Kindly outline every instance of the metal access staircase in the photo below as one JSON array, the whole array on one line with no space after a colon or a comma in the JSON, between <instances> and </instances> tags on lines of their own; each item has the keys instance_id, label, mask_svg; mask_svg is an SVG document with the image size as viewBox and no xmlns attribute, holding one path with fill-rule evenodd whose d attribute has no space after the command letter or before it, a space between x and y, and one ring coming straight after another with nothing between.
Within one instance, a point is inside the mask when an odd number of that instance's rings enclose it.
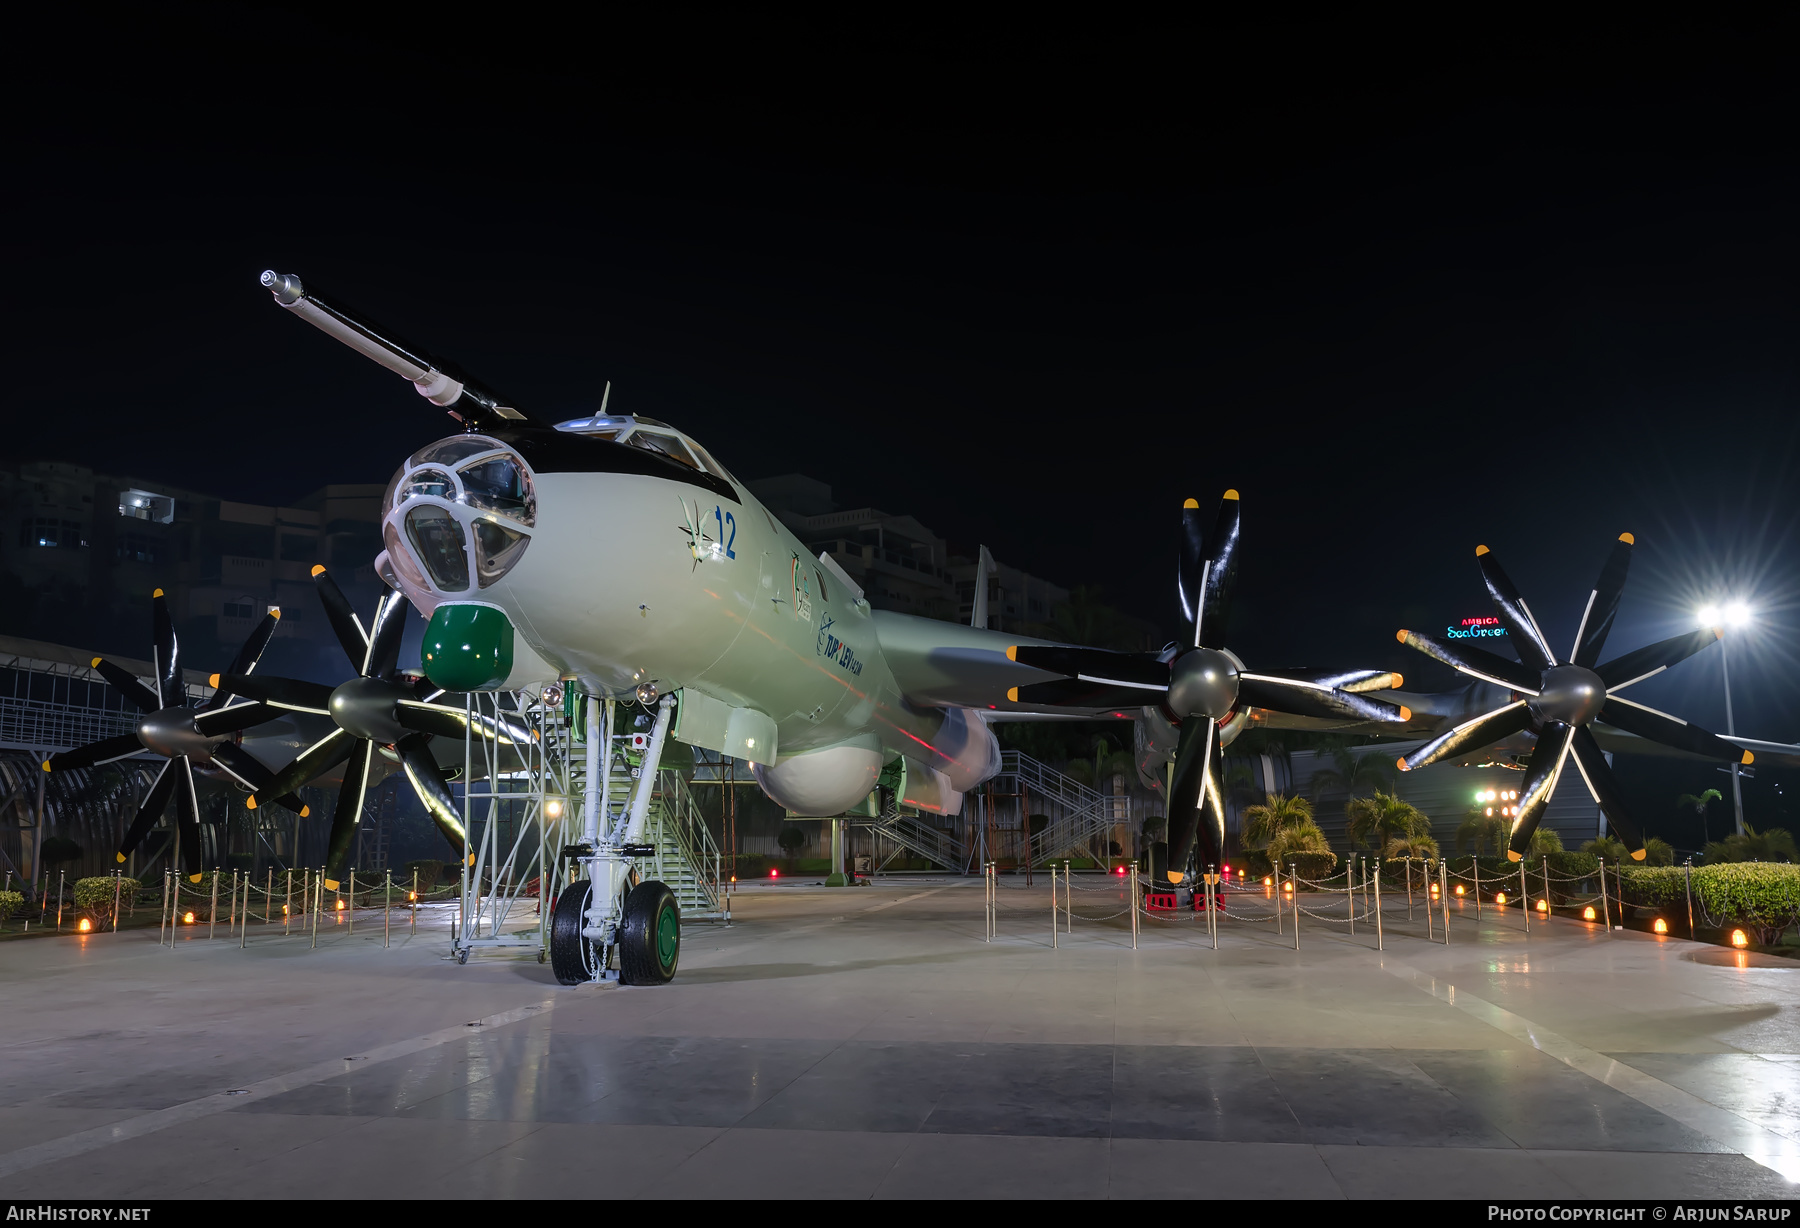
<instances>
[{"instance_id":1,"label":"metal access staircase","mask_svg":"<svg viewBox=\"0 0 1800 1228\"><path fill-rule=\"evenodd\" d=\"M902 813L895 794L887 792L882 812L876 819L857 823L877 836L877 849L883 840L892 842L897 848L879 861L878 871L902 851L908 852L931 863L954 872L961 872L967 860L966 844L951 833L933 826L917 815Z\"/></svg>"},{"instance_id":2,"label":"metal access staircase","mask_svg":"<svg viewBox=\"0 0 1800 1228\"><path fill-rule=\"evenodd\" d=\"M1000 773L969 795L970 856L1009 860L1021 866L1039 866L1069 856L1105 860L1107 832L1116 825L1130 823L1130 797L1104 794L1016 750L1003 751ZM1042 815L1048 820L1044 831L1031 835L1028 825L1031 815Z\"/></svg>"}]
</instances>

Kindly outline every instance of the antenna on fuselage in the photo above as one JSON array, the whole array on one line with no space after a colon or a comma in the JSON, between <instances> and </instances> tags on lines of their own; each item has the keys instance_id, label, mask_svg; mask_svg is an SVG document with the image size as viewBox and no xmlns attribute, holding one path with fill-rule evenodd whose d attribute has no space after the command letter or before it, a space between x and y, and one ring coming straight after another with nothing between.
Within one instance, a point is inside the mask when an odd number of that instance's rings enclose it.
<instances>
[{"instance_id":1,"label":"antenna on fuselage","mask_svg":"<svg viewBox=\"0 0 1800 1228\"><path fill-rule=\"evenodd\" d=\"M979 550L971 623L974 628L988 629L988 581L996 572L994 561L986 546L982 545Z\"/></svg>"},{"instance_id":2,"label":"antenna on fuselage","mask_svg":"<svg viewBox=\"0 0 1800 1228\"><path fill-rule=\"evenodd\" d=\"M602 404L599 410L599 416L605 416L610 395L610 380L607 380L603 394Z\"/></svg>"}]
</instances>

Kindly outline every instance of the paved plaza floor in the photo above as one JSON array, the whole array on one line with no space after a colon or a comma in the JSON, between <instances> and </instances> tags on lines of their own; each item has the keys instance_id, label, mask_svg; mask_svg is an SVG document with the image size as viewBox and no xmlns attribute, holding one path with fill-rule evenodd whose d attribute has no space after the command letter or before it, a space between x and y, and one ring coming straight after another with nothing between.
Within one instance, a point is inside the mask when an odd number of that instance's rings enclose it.
<instances>
[{"instance_id":1,"label":"paved plaza floor","mask_svg":"<svg viewBox=\"0 0 1800 1228\"><path fill-rule=\"evenodd\" d=\"M1537 1198L1792 1197L1800 1175L1800 965L1558 919L1524 934L1516 908L1477 920L1458 904L1446 947L1391 898L1384 936L1308 920L1298 950L1268 922L1223 922L1218 951L1194 919L1148 921L1135 951L1126 917L1076 922L1051 949L1049 891L1003 886L998 938L987 943L980 880L890 880L870 888L761 887L737 895L734 926L689 925L678 980L665 988L561 987L529 956L476 953L465 967L445 959L448 917L440 910L384 950L379 913L309 941L252 924L246 944L188 929L171 950L152 931L0 944L0 1195L13 1198L208 1197L872 1197ZM1077 879L1079 914L1118 912L1123 888Z\"/></svg>"}]
</instances>

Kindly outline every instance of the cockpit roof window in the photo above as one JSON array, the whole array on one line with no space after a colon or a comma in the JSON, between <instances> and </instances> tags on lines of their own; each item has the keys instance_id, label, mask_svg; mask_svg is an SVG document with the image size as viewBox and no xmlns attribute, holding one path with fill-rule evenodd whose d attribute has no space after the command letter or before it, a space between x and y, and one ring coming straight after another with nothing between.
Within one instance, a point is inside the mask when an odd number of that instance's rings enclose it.
<instances>
[{"instance_id":1,"label":"cockpit roof window","mask_svg":"<svg viewBox=\"0 0 1800 1228\"><path fill-rule=\"evenodd\" d=\"M567 421L557 425L557 430L607 440L647 451L674 461L690 469L699 469L729 483L730 476L702 446L667 424L651 417L628 415L608 415Z\"/></svg>"}]
</instances>

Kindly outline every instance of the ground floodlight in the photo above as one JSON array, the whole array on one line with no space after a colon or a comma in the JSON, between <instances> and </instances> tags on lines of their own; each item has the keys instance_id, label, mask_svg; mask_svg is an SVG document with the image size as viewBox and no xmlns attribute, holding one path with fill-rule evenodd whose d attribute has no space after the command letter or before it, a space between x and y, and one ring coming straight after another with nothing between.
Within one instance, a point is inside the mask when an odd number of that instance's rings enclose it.
<instances>
[{"instance_id":1,"label":"ground floodlight","mask_svg":"<svg viewBox=\"0 0 1800 1228\"><path fill-rule=\"evenodd\" d=\"M1668 933L1668 924L1662 917L1656 917L1653 923L1653 932L1659 935L1664 935Z\"/></svg>"},{"instance_id":2,"label":"ground floodlight","mask_svg":"<svg viewBox=\"0 0 1800 1228\"><path fill-rule=\"evenodd\" d=\"M1731 943L1734 948L1747 948L1749 944L1748 937L1743 929L1734 929L1731 935Z\"/></svg>"},{"instance_id":3,"label":"ground floodlight","mask_svg":"<svg viewBox=\"0 0 1800 1228\"><path fill-rule=\"evenodd\" d=\"M1536 904L1536 909L1541 913L1548 913L1549 909L1549 903L1547 899L1540 898Z\"/></svg>"},{"instance_id":4,"label":"ground floodlight","mask_svg":"<svg viewBox=\"0 0 1800 1228\"><path fill-rule=\"evenodd\" d=\"M1455 894L1462 897L1465 893L1465 889L1462 884L1458 884L1455 889Z\"/></svg>"},{"instance_id":5,"label":"ground floodlight","mask_svg":"<svg viewBox=\"0 0 1800 1228\"><path fill-rule=\"evenodd\" d=\"M1584 907L1582 916L1584 921L1593 921L1597 919L1597 915L1595 910L1591 904Z\"/></svg>"},{"instance_id":6,"label":"ground floodlight","mask_svg":"<svg viewBox=\"0 0 1800 1228\"><path fill-rule=\"evenodd\" d=\"M83 933L91 931L92 925L89 919L84 917L79 921L78 930Z\"/></svg>"},{"instance_id":7,"label":"ground floodlight","mask_svg":"<svg viewBox=\"0 0 1800 1228\"><path fill-rule=\"evenodd\" d=\"M1504 892L1499 892L1495 898L1495 904L1500 907L1504 907L1506 903L1506 896Z\"/></svg>"}]
</instances>

